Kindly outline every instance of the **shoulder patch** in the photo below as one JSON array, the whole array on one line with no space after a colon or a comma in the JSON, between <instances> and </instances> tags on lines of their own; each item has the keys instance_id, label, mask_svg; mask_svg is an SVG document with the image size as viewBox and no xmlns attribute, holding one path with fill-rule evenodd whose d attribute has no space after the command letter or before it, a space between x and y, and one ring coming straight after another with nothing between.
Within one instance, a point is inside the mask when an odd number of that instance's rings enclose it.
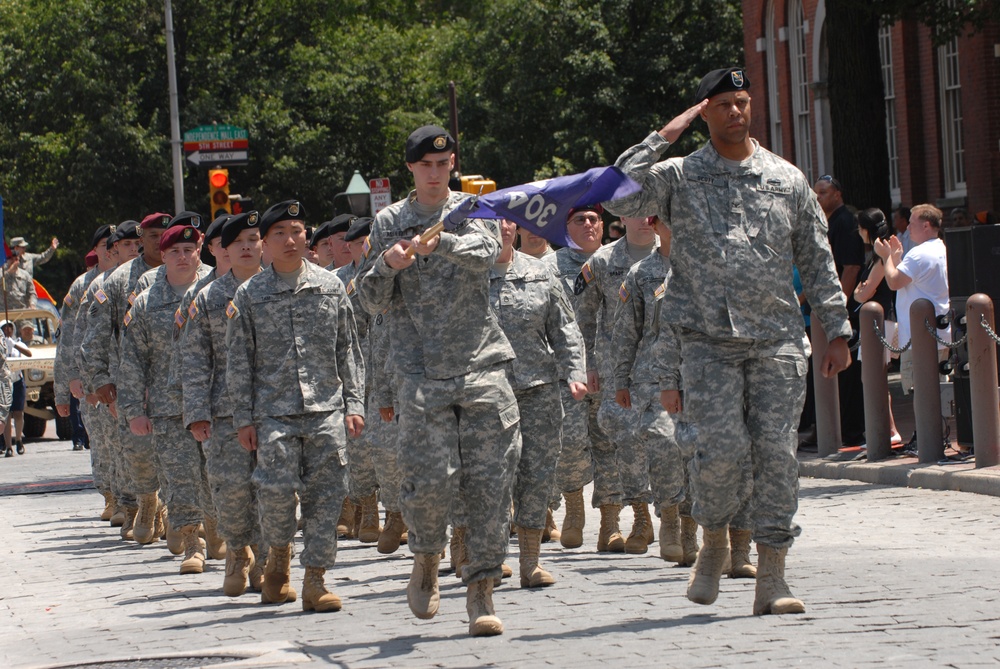
<instances>
[{"instance_id":1,"label":"shoulder patch","mask_svg":"<svg viewBox=\"0 0 1000 669\"><path fill-rule=\"evenodd\" d=\"M620 299L623 303L627 301L629 297L629 293L624 282L622 282L618 293Z\"/></svg>"},{"instance_id":2,"label":"shoulder patch","mask_svg":"<svg viewBox=\"0 0 1000 669\"><path fill-rule=\"evenodd\" d=\"M124 318L123 323L125 327L128 327L132 319L132 314L130 310L129 312L127 312Z\"/></svg>"},{"instance_id":3,"label":"shoulder patch","mask_svg":"<svg viewBox=\"0 0 1000 669\"><path fill-rule=\"evenodd\" d=\"M239 311L238 309L232 301L230 301L226 309L226 314L229 319L231 319L238 315Z\"/></svg>"},{"instance_id":4,"label":"shoulder patch","mask_svg":"<svg viewBox=\"0 0 1000 669\"><path fill-rule=\"evenodd\" d=\"M174 317L174 322L178 328L182 328L186 322L185 317L180 307L178 307L175 312Z\"/></svg>"},{"instance_id":5,"label":"shoulder patch","mask_svg":"<svg viewBox=\"0 0 1000 669\"><path fill-rule=\"evenodd\" d=\"M100 304L104 304L108 299L107 295L104 293L103 289L98 289L94 296L96 301Z\"/></svg>"},{"instance_id":6,"label":"shoulder patch","mask_svg":"<svg viewBox=\"0 0 1000 669\"><path fill-rule=\"evenodd\" d=\"M195 302L192 302L188 309L188 319L193 320L197 315L199 311L197 307Z\"/></svg>"},{"instance_id":7,"label":"shoulder patch","mask_svg":"<svg viewBox=\"0 0 1000 669\"><path fill-rule=\"evenodd\" d=\"M128 300L128 304L131 306L134 302L137 296L137 295L134 290L129 294Z\"/></svg>"},{"instance_id":8,"label":"shoulder patch","mask_svg":"<svg viewBox=\"0 0 1000 669\"><path fill-rule=\"evenodd\" d=\"M588 284L593 280L593 273L591 268L589 262L588 262L583 265L580 274Z\"/></svg>"},{"instance_id":9,"label":"shoulder patch","mask_svg":"<svg viewBox=\"0 0 1000 669\"><path fill-rule=\"evenodd\" d=\"M574 295L578 295L582 294L588 285L582 274L581 274L576 277L574 282L573 289Z\"/></svg>"},{"instance_id":10,"label":"shoulder patch","mask_svg":"<svg viewBox=\"0 0 1000 669\"><path fill-rule=\"evenodd\" d=\"M661 283L654 292L654 297L658 300L662 298L665 293L666 287L665 283Z\"/></svg>"},{"instance_id":11,"label":"shoulder patch","mask_svg":"<svg viewBox=\"0 0 1000 669\"><path fill-rule=\"evenodd\" d=\"M370 235L366 237L362 246L362 253L365 258L367 258L371 252L372 246L370 240Z\"/></svg>"},{"instance_id":12,"label":"shoulder patch","mask_svg":"<svg viewBox=\"0 0 1000 669\"><path fill-rule=\"evenodd\" d=\"M355 292L355 280L353 277L348 283L346 287L346 294L351 295Z\"/></svg>"},{"instance_id":13,"label":"shoulder patch","mask_svg":"<svg viewBox=\"0 0 1000 669\"><path fill-rule=\"evenodd\" d=\"M64 299L64 307L71 307L74 303L75 301L72 295L73 294L67 294Z\"/></svg>"}]
</instances>

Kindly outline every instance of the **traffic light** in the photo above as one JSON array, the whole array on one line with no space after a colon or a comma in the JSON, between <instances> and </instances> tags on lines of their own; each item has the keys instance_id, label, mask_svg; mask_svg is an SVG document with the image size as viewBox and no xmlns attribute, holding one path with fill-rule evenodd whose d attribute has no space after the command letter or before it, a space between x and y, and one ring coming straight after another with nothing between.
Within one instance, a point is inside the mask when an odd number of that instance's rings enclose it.
<instances>
[{"instance_id":1,"label":"traffic light","mask_svg":"<svg viewBox=\"0 0 1000 669\"><path fill-rule=\"evenodd\" d=\"M208 171L209 179L209 187L211 219L214 219L223 213L232 214L229 196L230 185L228 169L212 169Z\"/></svg>"},{"instance_id":2,"label":"traffic light","mask_svg":"<svg viewBox=\"0 0 1000 669\"><path fill-rule=\"evenodd\" d=\"M496 191L496 185L495 181L486 178L481 175L469 175L461 177L461 190L464 192L477 194L480 193L484 194Z\"/></svg>"},{"instance_id":3,"label":"traffic light","mask_svg":"<svg viewBox=\"0 0 1000 669\"><path fill-rule=\"evenodd\" d=\"M233 195L231 198L231 213L235 215L241 214L247 212L252 211L254 207L252 199L238 195Z\"/></svg>"}]
</instances>

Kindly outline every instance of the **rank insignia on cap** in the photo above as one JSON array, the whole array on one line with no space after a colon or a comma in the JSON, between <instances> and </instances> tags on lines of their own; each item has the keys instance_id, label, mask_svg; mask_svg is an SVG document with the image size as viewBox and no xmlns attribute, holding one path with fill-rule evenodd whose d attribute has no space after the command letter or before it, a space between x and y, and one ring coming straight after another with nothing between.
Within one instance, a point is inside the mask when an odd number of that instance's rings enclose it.
<instances>
[{"instance_id":1,"label":"rank insignia on cap","mask_svg":"<svg viewBox=\"0 0 1000 669\"><path fill-rule=\"evenodd\" d=\"M254 211L249 214L247 221L247 225L252 227L257 225L259 220L259 216L258 212Z\"/></svg>"},{"instance_id":2,"label":"rank insignia on cap","mask_svg":"<svg viewBox=\"0 0 1000 669\"><path fill-rule=\"evenodd\" d=\"M126 313L126 314L123 321L125 327L128 327L132 319L132 315L130 311Z\"/></svg>"},{"instance_id":3,"label":"rank insignia on cap","mask_svg":"<svg viewBox=\"0 0 1000 669\"><path fill-rule=\"evenodd\" d=\"M201 222L201 216L193 216L190 220L190 225L195 228L200 228ZM186 231L184 232L188 233L191 231ZM187 233L185 237L187 239Z\"/></svg>"},{"instance_id":4,"label":"rank insignia on cap","mask_svg":"<svg viewBox=\"0 0 1000 669\"><path fill-rule=\"evenodd\" d=\"M188 228L183 231L182 235L183 239L188 240L191 238L193 232L191 228Z\"/></svg>"},{"instance_id":5,"label":"rank insignia on cap","mask_svg":"<svg viewBox=\"0 0 1000 669\"><path fill-rule=\"evenodd\" d=\"M731 73L731 78L733 85L738 88L742 88L744 83L744 78L742 70L738 70Z\"/></svg>"},{"instance_id":6,"label":"rank insignia on cap","mask_svg":"<svg viewBox=\"0 0 1000 669\"><path fill-rule=\"evenodd\" d=\"M180 307L175 311L174 320L178 328L184 327L185 320L184 316Z\"/></svg>"},{"instance_id":7,"label":"rank insignia on cap","mask_svg":"<svg viewBox=\"0 0 1000 669\"><path fill-rule=\"evenodd\" d=\"M370 240L370 235L366 236L365 240L362 246L362 253L365 258L369 256L372 246Z\"/></svg>"},{"instance_id":8,"label":"rank insignia on cap","mask_svg":"<svg viewBox=\"0 0 1000 669\"><path fill-rule=\"evenodd\" d=\"M128 304L131 306L134 302L137 296L134 290L129 296L128 299Z\"/></svg>"},{"instance_id":9,"label":"rank insignia on cap","mask_svg":"<svg viewBox=\"0 0 1000 669\"><path fill-rule=\"evenodd\" d=\"M295 202L295 203L290 204L287 210L288 215L294 216L298 216L300 211L300 207L299 203Z\"/></svg>"},{"instance_id":10,"label":"rank insignia on cap","mask_svg":"<svg viewBox=\"0 0 1000 669\"><path fill-rule=\"evenodd\" d=\"M198 313L198 309L195 303L193 301L188 309L188 317L191 321L196 317Z\"/></svg>"},{"instance_id":11,"label":"rank insignia on cap","mask_svg":"<svg viewBox=\"0 0 1000 669\"><path fill-rule=\"evenodd\" d=\"M593 274L591 269L589 263L585 263L581 270L581 275L588 284L593 280Z\"/></svg>"},{"instance_id":12,"label":"rank insignia on cap","mask_svg":"<svg viewBox=\"0 0 1000 669\"><path fill-rule=\"evenodd\" d=\"M624 282L620 285L619 294L619 298L623 303L627 301L629 297L629 293L626 287Z\"/></svg>"},{"instance_id":13,"label":"rank insignia on cap","mask_svg":"<svg viewBox=\"0 0 1000 669\"><path fill-rule=\"evenodd\" d=\"M136 226L135 233L137 237L141 237L143 234L143 230L140 226Z\"/></svg>"},{"instance_id":14,"label":"rank insignia on cap","mask_svg":"<svg viewBox=\"0 0 1000 669\"><path fill-rule=\"evenodd\" d=\"M435 149L443 150L447 145L447 138L444 136L437 136L433 141L433 145Z\"/></svg>"},{"instance_id":15,"label":"rank insignia on cap","mask_svg":"<svg viewBox=\"0 0 1000 669\"><path fill-rule=\"evenodd\" d=\"M99 304L103 304L107 301L108 297L101 288L97 290L94 296Z\"/></svg>"},{"instance_id":16,"label":"rank insignia on cap","mask_svg":"<svg viewBox=\"0 0 1000 669\"><path fill-rule=\"evenodd\" d=\"M234 318L239 313L238 309L232 301L230 301L226 309L226 314L229 319Z\"/></svg>"},{"instance_id":17,"label":"rank insignia on cap","mask_svg":"<svg viewBox=\"0 0 1000 669\"><path fill-rule=\"evenodd\" d=\"M355 279L352 278L349 282L346 287L346 291L347 295L351 295L354 293L355 287Z\"/></svg>"},{"instance_id":18,"label":"rank insignia on cap","mask_svg":"<svg viewBox=\"0 0 1000 669\"><path fill-rule=\"evenodd\" d=\"M654 292L654 297L660 300L665 293L666 287L665 283L661 283Z\"/></svg>"}]
</instances>

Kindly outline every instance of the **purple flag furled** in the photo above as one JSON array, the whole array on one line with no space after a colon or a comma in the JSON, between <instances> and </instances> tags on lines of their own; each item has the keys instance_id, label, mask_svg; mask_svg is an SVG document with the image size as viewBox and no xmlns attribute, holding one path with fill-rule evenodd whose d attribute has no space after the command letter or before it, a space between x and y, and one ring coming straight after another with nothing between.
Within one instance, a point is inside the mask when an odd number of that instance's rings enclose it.
<instances>
[{"instance_id":1,"label":"purple flag furled","mask_svg":"<svg viewBox=\"0 0 1000 669\"><path fill-rule=\"evenodd\" d=\"M477 210L469 216L477 218L506 218L555 244L566 246L572 245L567 233L566 218L571 208L622 198L640 191L642 187L615 166L592 168L584 173L560 177L507 188L480 196Z\"/></svg>"},{"instance_id":2,"label":"purple flag furled","mask_svg":"<svg viewBox=\"0 0 1000 669\"><path fill-rule=\"evenodd\" d=\"M0 265L6 262L7 257L5 252L6 246L4 231L3 204L2 196L0 196Z\"/></svg>"}]
</instances>

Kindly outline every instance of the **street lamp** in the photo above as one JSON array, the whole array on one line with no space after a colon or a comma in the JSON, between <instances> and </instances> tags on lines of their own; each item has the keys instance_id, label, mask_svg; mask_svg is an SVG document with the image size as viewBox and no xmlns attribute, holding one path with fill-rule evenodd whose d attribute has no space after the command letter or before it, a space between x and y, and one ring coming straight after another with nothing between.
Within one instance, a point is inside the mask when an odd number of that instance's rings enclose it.
<instances>
[{"instance_id":1,"label":"street lamp","mask_svg":"<svg viewBox=\"0 0 1000 669\"><path fill-rule=\"evenodd\" d=\"M334 198L334 204L335 214L338 208L337 203L339 198L346 198L348 208L353 215L358 216L367 216L369 211L370 197L370 188L358 170L355 170L353 175L345 191L341 193L336 194Z\"/></svg>"}]
</instances>

